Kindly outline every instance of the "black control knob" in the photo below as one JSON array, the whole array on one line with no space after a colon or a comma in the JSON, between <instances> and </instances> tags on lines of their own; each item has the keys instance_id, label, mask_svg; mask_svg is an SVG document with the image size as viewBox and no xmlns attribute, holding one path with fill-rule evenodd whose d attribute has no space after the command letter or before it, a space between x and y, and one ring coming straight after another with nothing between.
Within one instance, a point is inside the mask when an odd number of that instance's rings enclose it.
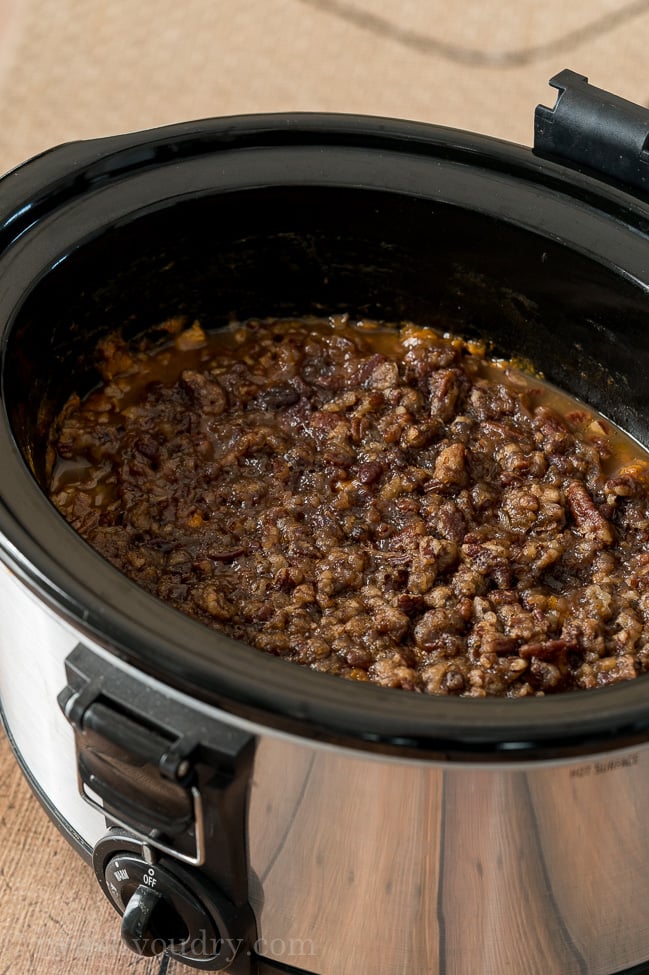
<instances>
[{"instance_id":1,"label":"black control knob","mask_svg":"<svg viewBox=\"0 0 649 975\"><path fill-rule=\"evenodd\" d=\"M208 910L185 883L168 867L149 863L141 857L131 853L122 853L111 858L105 868L105 884L110 898L122 915L122 936L127 946L140 955L151 956L170 950L188 959L206 961L219 955L222 945L222 936Z\"/></svg>"},{"instance_id":2,"label":"black control knob","mask_svg":"<svg viewBox=\"0 0 649 975\"><path fill-rule=\"evenodd\" d=\"M161 894L141 884L127 901L121 925L122 940L132 950L141 955L150 956L158 954L164 950L176 946L180 949L189 936L189 932L183 920Z\"/></svg>"},{"instance_id":3,"label":"black control knob","mask_svg":"<svg viewBox=\"0 0 649 975\"><path fill-rule=\"evenodd\" d=\"M211 882L199 872L165 856L152 863L144 854L141 844L120 829L114 828L96 844L93 860L96 875L105 894L122 917L122 936L126 945L139 955L152 956L166 952L186 965L206 971L227 971L235 975L252 975L254 919L248 905L236 906Z\"/></svg>"}]
</instances>

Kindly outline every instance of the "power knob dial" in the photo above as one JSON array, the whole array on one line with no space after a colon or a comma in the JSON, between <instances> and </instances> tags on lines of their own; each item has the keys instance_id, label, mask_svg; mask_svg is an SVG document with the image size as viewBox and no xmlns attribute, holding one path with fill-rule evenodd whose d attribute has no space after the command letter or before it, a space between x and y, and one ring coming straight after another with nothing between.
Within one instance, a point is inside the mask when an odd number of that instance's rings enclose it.
<instances>
[{"instance_id":1,"label":"power knob dial","mask_svg":"<svg viewBox=\"0 0 649 975\"><path fill-rule=\"evenodd\" d=\"M159 954L163 950L178 946L181 950L189 936L189 931L182 917L178 915L161 893L157 893L149 887L140 885L129 898L124 913L121 927L122 939L125 944L138 953L147 956Z\"/></svg>"},{"instance_id":2,"label":"power knob dial","mask_svg":"<svg viewBox=\"0 0 649 975\"><path fill-rule=\"evenodd\" d=\"M93 858L96 875L105 894L122 917L121 932L124 943L140 956L152 956L166 952L191 967L209 971L228 971L242 975L251 974L251 937L254 931L254 920L247 905L235 906L202 874L167 857L162 857L154 863L145 858L141 847L126 834L112 829L96 846Z\"/></svg>"},{"instance_id":3,"label":"power knob dial","mask_svg":"<svg viewBox=\"0 0 649 975\"><path fill-rule=\"evenodd\" d=\"M134 854L122 854L112 858L106 867L105 880L109 896L122 915L122 937L126 945L138 954L148 956L159 954L167 950L198 961L213 958L219 954L221 935L207 910L196 896L169 870L157 864L153 866Z\"/></svg>"}]
</instances>

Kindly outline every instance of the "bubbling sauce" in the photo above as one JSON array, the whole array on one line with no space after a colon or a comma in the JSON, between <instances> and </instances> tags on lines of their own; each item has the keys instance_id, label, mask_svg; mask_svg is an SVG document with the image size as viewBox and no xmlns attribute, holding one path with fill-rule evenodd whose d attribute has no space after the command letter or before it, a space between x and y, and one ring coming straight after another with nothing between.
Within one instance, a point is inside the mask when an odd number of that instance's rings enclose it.
<instances>
[{"instance_id":1,"label":"bubbling sauce","mask_svg":"<svg viewBox=\"0 0 649 975\"><path fill-rule=\"evenodd\" d=\"M649 460L641 446L594 411L535 376L489 359L480 345L409 324L397 326L338 318L252 321L209 334L176 318L165 324L171 340L156 351L130 347L113 335L98 347L102 385L82 400L72 395L51 431L50 495L60 512L89 543L138 584L183 612L240 641L320 672L428 694L520 697L602 686L636 677L649 669Z\"/></svg>"}]
</instances>

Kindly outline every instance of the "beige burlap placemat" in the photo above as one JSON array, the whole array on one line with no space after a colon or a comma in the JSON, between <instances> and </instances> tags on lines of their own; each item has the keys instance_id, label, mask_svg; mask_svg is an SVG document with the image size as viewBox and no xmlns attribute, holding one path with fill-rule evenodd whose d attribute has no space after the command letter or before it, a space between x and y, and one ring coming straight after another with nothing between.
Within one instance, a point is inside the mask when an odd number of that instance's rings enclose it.
<instances>
[{"instance_id":1,"label":"beige burlap placemat","mask_svg":"<svg viewBox=\"0 0 649 975\"><path fill-rule=\"evenodd\" d=\"M62 141L110 134L191 118L246 112L298 110L345 111L414 118L478 131L530 145L535 104L555 102L546 80L565 66L588 76L592 83L646 104L649 100L646 41L649 36L649 0L571 0L547 0L542 4L521 0L483 0L479 3L442 3L437 0L0 0L0 170L5 170L33 154Z\"/></svg>"}]
</instances>

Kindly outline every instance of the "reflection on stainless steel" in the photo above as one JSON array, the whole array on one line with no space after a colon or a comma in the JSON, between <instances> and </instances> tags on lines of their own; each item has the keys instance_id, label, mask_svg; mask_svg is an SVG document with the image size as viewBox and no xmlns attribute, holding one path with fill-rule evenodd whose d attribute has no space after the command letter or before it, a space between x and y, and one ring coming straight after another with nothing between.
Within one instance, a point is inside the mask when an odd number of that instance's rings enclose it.
<instances>
[{"instance_id":1,"label":"reflection on stainless steel","mask_svg":"<svg viewBox=\"0 0 649 975\"><path fill-rule=\"evenodd\" d=\"M552 891L553 905L584 964L582 970L590 975L606 975L624 970L649 958L649 932L647 928L647 905L649 898L649 852L648 833L649 803L649 753L645 745L642 750L624 754L609 754L562 769L541 769L529 777L530 797L536 820L538 837Z\"/></svg>"},{"instance_id":2,"label":"reflection on stainless steel","mask_svg":"<svg viewBox=\"0 0 649 975\"><path fill-rule=\"evenodd\" d=\"M435 767L374 760L264 737L260 742L250 805L250 858L261 885L252 898L264 944L283 944L283 962L319 975L396 975L503 975L608 975L649 959L649 932L644 922L649 891L649 852L644 825L649 811L649 746L630 753L617 753L588 762L520 767Z\"/></svg>"},{"instance_id":3,"label":"reflection on stainless steel","mask_svg":"<svg viewBox=\"0 0 649 975\"><path fill-rule=\"evenodd\" d=\"M444 774L444 799L445 821L440 893L445 925L445 967L439 970L454 975L466 975L470 972L495 973L509 972L530 975L569 974L583 971L559 916L554 909L535 830L534 810L530 806L526 771L452 770Z\"/></svg>"},{"instance_id":4,"label":"reflection on stainless steel","mask_svg":"<svg viewBox=\"0 0 649 975\"><path fill-rule=\"evenodd\" d=\"M250 809L251 868L263 879L264 905L254 903L263 939L279 938L287 943L310 939L309 954L281 959L287 963L316 973L383 973L436 971L439 939L437 903L442 774L395 763L386 764L264 739L259 744Z\"/></svg>"}]
</instances>

